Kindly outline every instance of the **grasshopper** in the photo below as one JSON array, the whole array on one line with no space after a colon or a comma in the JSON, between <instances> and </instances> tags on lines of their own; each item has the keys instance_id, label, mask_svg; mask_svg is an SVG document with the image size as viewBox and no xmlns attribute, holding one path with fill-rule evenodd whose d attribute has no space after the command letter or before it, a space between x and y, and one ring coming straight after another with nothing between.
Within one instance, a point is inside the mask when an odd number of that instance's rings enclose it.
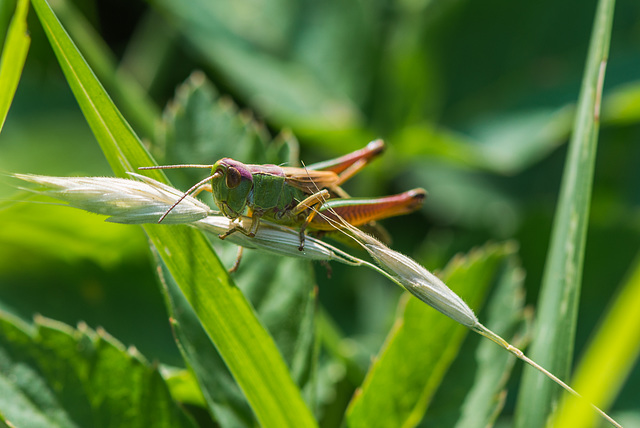
<instances>
[{"instance_id":1,"label":"grasshopper","mask_svg":"<svg viewBox=\"0 0 640 428\"><path fill-rule=\"evenodd\" d=\"M228 158L221 159L212 165L191 164L144 167L139 169L211 168L212 174L188 189L159 219L158 224L189 194L206 190L212 193L216 204L227 218L236 219L245 213L252 218L251 226L247 229L237 224L219 236L222 240L236 231L251 237L255 236L262 218L283 225L300 227L300 252L304 247L305 230L332 231L336 228L322 216L316 216L317 211L330 216L335 213L356 227L366 225L380 219L412 212L420 207L426 196L426 192L419 188L395 195L377 198L351 198L340 186L364 167L375 157L385 150L383 140L375 140L363 148L338 158L318 163L302 168L247 164Z\"/></svg>"}]
</instances>

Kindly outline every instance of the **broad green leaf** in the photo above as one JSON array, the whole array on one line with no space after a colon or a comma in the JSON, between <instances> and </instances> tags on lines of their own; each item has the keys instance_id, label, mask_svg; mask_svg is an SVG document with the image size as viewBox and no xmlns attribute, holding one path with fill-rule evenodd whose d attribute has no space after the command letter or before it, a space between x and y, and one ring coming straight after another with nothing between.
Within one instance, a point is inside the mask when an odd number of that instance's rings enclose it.
<instances>
[{"instance_id":1,"label":"broad green leaf","mask_svg":"<svg viewBox=\"0 0 640 428\"><path fill-rule=\"evenodd\" d=\"M354 396L347 413L347 426L352 427L390 427L413 426L420 422L432 398L457 354L468 330L463 326L435 311L419 300L410 298L403 300L395 325L387 338L385 346L371 368L362 386L362 390ZM485 299L491 285L495 279L500 266L513 251L513 244L489 245L473 252L464 258L456 258L448 265L440 277L473 308L479 308Z\"/></svg>"},{"instance_id":2,"label":"broad green leaf","mask_svg":"<svg viewBox=\"0 0 640 428\"><path fill-rule=\"evenodd\" d=\"M155 366L150 364L134 349L127 349L104 331L95 332L83 324L76 330L66 325L41 317L37 318L34 325L28 325L0 311L0 408L4 417L16 427L120 427L124 426L191 427L196 426L172 398L164 380Z\"/></svg>"},{"instance_id":3,"label":"broad green leaf","mask_svg":"<svg viewBox=\"0 0 640 428\"><path fill-rule=\"evenodd\" d=\"M637 259L629 278L623 285L617 297L603 318L603 321L588 347L586 353L580 360L573 379L573 385L587 400L601 408L609 408L621 389L633 366L637 361L640 354L640 298L640 259ZM560 410L555 421L555 426L589 427L596 426L599 416L582 401L569 395Z\"/></svg>"},{"instance_id":4,"label":"broad green leaf","mask_svg":"<svg viewBox=\"0 0 640 428\"><path fill-rule=\"evenodd\" d=\"M166 164L195 163L210 163L227 156L249 163L282 163L288 160L278 155L283 145L280 141L271 141L267 131L249 116L241 112L229 99L221 99L202 73L195 73L176 90L176 97L166 109L158 146L151 148L160 154ZM309 379L313 350L314 327L312 322L315 306L313 273L308 262L269 256L247 250L244 255L239 271L233 276L237 284L256 309L261 320L272 334L298 385L303 388ZM177 294L175 285L167 278L174 327L182 352L186 354L206 395L213 414L223 426L249 426L254 417L215 349L204 344L202 331L197 334L195 328L186 329L183 325L193 325L195 315L186 309L184 299ZM203 174L202 170L185 169L170 172L185 188L200 180ZM213 242L230 267L236 257L237 247L221 245L220 241L214 238ZM196 369L196 365L202 366L201 370Z\"/></svg>"},{"instance_id":5,"label":"broad green leaf","mask_svg":"<svg viewBox=\"0 0 640 428\"><path fill-rule=\"evenodd\" d=\"M26 21L29 3L28 0L19 0L16 5L16 9L8 30L7 35L0 59L0 131L2 130L7 114L17 88L30 44L30 38L27 31L27 25Z\"/></svg>"},{"instance_id":6,"label":"broad green leaf","mask_svg":"<svg viewBox=\"0 0 640 428\"><path fill-rule=\"evenodd\" d=\"M569 146L555 219L543 279L534 334L528 356L561 379L567 379L572 361L588 219L600 116L600 105L615 4L614 0L600 0L596 13L590 46L577 108L572 137ZM525 368L517 406L516 427L541 427L546 424L550 413L555 406L562 390L532 368Z\"/></svg>"},{"instance_id":7,"label":"broad green leaf","mask_svg":"<svg viewBox=\"0 0 640 428\"><path fill-rule=\"evenodd\" d=\"M145 229L150 239L190 304L247 398L259 422L265 426L314 426L315 422L293 382L285 364L272 339L257 319L253 310L238 288L233 283L220 263L207 239L199 232L183 226L147 225ZM33 4L62 68L82 110L116 175L123 177L127 171L135 171L135 167L154 165L153 161L84 61L45 1L35 0ZM150 176L165 182L163 174L154 170Z\"/></svg>"}]
</instances>

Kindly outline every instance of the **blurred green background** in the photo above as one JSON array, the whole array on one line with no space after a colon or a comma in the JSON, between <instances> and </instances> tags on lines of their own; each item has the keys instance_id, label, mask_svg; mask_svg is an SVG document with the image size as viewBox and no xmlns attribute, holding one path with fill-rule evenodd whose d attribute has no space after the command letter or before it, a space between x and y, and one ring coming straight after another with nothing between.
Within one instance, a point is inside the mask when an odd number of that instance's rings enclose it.
<instances>
[{"instance_id":1,"label":"blurred green background","mask_svg":"<svg viewBox=\"0 0 640 428\"><path fill-rule=\"evenodd\" d=\"M181 96L176 90L197 70L202 70L223 100L263 122L272 135L289 128L300 142L300 159L309 164L360 148L373 138L385 138L389 151L345 187L354 196L383 195L421 186L430 194L420 213L383 222L394 238L394 248L413 256L430 269L440 269L453 255L492 240L516 239L526 274L527 302L536 303L565 156L596 5L595 1L486 2L409 0L387 1L191 1L161 0L145 2L89 1L52 2L54 9L129 122L163 163L162 130ZM37 313L74 325L81 319L93 327L102 326L123 343L136 345L148 359L176 365L182 364L171 335L144 234L139 227L104 223L100 217L49 204L15 202L18 183L5 176L0 183L0 307L29 320ZM626 0L617 2L604 95L576 345L576 358L638 254L640 233L640 2ZM32 13L29 20L32 43L22 79L0 139L0 171L55 175L112 175L68 87L39 24ZM400 290L374 275L335 265L330 279L320 264L316 270L320 301L344 332L356 342L364 366L379 347L392 321ZM634 370L615 408L638 410L640 370ZM195 164L218 160L199 142L180 155ZM12 0L0 3L0 28L5 28L13 10Z\"/></svg>"}]
</instances>

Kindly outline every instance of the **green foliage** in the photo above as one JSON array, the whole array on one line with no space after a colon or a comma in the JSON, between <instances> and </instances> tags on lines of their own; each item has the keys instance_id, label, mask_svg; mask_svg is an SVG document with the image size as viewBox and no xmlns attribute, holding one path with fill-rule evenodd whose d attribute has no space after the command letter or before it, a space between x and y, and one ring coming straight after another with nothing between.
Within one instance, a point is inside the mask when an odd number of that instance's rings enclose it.
<instances>
[{"instance_id":1,"label":"green foliage","mask_svg":"<svg viewBox=\"0 0 640 428\"><path fill-rule=\"evenodd\" d=\"M127 349L103 330L95 331L83 324L76 329L49 319L37 317L33 325L27 325L3 312L0 321L0 364L2 368L0 380L0 394L2 398L2 415L15 426L28 427L81 426L120 427L124 426L193 427L194 423L173 400L157 366L151 365L133 348Z\"/></svg>"},{"instance_id":2,"label":"green foliage","mask_svg":"<svg viewBox=\"0 0 640 428\"><path fill-rule=\"evenodd\" d=\"M426 409L458 353L468 329L439 314L416 299L404 299L394 327L389 334L377 360L372 366L363 384L361 393L354 397L347 414L347 425L351 427L375 427L414 426L422 420ZM490 286L494 285L501 267L505 267L508 256L513 255L513 245L488 246L474 252L464 259L454 259L442 272L441 278L473 308L478 309L488 293ZM494 366L498 371L490 378L496 391L483 394L484 402L476 402L469 416L477 427L486 426L498 402L495 398L502 387L500 379L506 379L512 364L507 364L503 359L502 364ZM490 321L501 325L499 334L508 333L513 334L513 324L517 324L521 317L522 305L521 299L512 306L493 314L497 318ZM517 280L509 270L502 273L506 279L502 285L503 291L498 291L494 297L494 305L509 296L519 295ZM463 405L465 399L473 400L474 391L470 388L468 395L449 393L448 399L443 399L451 409ZM443 412L440 416L440 426L454 426L456 422ZM430 418L433 425L438 426L438 416ZM493 370L490 369L480 373L486 376ZM498 348L488 350L499 352ZM454 400L457 406L451 404Z\"/></svg>"},{"instance_id":3,"label":"green foliage","mask_svg":"<svg viewBox=\"0 0 640 428\"><path fill-rule=\"evenodd\" d=\"M283 361L271 338L257 319L253 310L220 263L210 244L202 234L186 227L169 228L156 225L144 228L169 272L197 315L199 320L247 397L261 424L271 426L313 425L310 413L302 401L298 390L293 384ZM33 3L69 83L84 114L116 175L126 177L126 171L135 171L136 166L153 165L152 160L124 119L108 97L75 47L45 1ZM151 175L163 179L161 172L153 171Z\"/></svg>"},{"instance_id":4,"label":"green foliage","mask_svg":"<svg viewBox=\"0 0 640 428\"><path fill-rule=\"evenodd\" d=\"M602 88L609 49L609 42L613 17L614 1L602 1L597 12L575 119L574 130L569 147L547 260L545 268L539 303L539 314L530 354L532 358L561 378L568 376L573 353L585 244L600 119ZM520 410L516 422L519 427L546 427L547 416L558 399L559 391L551 386L537 374L527 367L523 380L523 393L518 397Z\"/></svg>"},{"instance_id":5,"label":"green foliage","mask_svg":"<svg viewBox=\"0 0 640 428\"><path fill-rule=\"evenodd\" d=\"M0 2L0 36L3 42L0 88L0 118L7 119L0 135L0 171L58 175L118 175L154 164L211 163L225 156L251 163L308 164L346 153L382 136L389 150L345 187L354 196L382 195L422 186L431 195L420 213L383 222L394 238L393 248L411 255L429 268L445 267L440 276L473 307L483 323L521 348L533 339L534 358L569 382L574 355L587 355L575 387L630 426L639 418L636 315L631 303L637 299L638 183L640 108L636 63L640 55L635 41L637 1L617 1L615 26L590 33L596 6L575 0L561 6L549 0L516 6L504 2L276 1L267 2L158 0L119 7L87 2L33 0L29 18L25 0ZM1 177L0 210L0 419L16 426L341 426L511 426L514 418L539 426L549 418L560 388L535 375L534 384L510 378L514 357L402 292L373 271L343 266L313 266L308 262L246 251L238 273L227 276L237 248L184 226L104 224L101 218L14 191L18 183ZM204 170L178 170L148 175L184 189L204 177ZM571 300L540 291L538 285L562 278L573 288ZM538 331L553 332L552 346L529 334L527 302L532 305ZM576 424L593 411L569 403L564 417ZM609 38L613 39L604 90L597 77ZM595 163L598 123L592 114L601 89L602 129ZM596 22L612 20L613 2L603 0ZM623 286L609 312L602 314L620 282ZM586 344L599 318L603 329L597 338ZM580 141L589 141L587 152L576 150Z\"/></svg>"},{"instance_id":6,"label":"green foliage","mask_svg":"<svg viewBox=\"0 0 640 428\"><path fill-rule=\"evenodd\" d=\"M19 80L29 47L30 39L26 30L26 19L28 8L28 0L21 0L17 5L16 12L8 29L6 43L0 59L0 132L3 126Z\"/></svg>"}]
</instances>

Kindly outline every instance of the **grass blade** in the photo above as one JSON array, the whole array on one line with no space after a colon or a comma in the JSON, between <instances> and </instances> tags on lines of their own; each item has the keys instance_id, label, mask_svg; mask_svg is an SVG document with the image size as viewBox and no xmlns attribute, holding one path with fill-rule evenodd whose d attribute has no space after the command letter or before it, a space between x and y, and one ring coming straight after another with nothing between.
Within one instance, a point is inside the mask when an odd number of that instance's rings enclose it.
<instances>
[{"instance_id":1,"label":"grass blade","mask_svg":"<svg viewBox=\"0 0 640 428\"><path fill-rule=\"evenodd\" d=\"M561 187L548 256L546 262L538 308L536 326L529 357L562 379L568 378L573 350L587 226L600 117L600 103L613 17L614 0L600 0L597 11L571 139ZM517 408L516 427L541 427L545 425L549 414L560 396L561 390L528 366L525 370Z\"/></svg>"},{"instance_id":2,"label":"grass blade","mask_svg":"<svg viewBox=\"0 0 640 428\"><path fill-rule=\"evenodd\" d=\"M208 240L199 232L183 226L146 225L145 231L190 304L247 398L260 423L264 426L316 426L315 422L298 389L294 384L283 360L272 339L256 317L252 308L227 274L214 253ZM34 0L33 4L62 68L84 114L116 175L124 178L126 171L135 171L136 167L155 165L126 121L116 108L62 27L45 0ZM164 175L156 170L148 174L165 183Z\"/></svg>"},{"instance_id":3,"label":"grass blade","mask_svg":"<svg viewBox=\"0 0 640 428\"><path fill-rule=\"evenodd\" d=\"M118 70L115 57L108 47L92 27L85 17L80 13L72 3L66 0L62 0L55 3L55 12L61 21L65 23L65 27L73 38L100 80L109 90L133 125L141 133L144 138L152 138L155 134L156 121L161 117L161 111L126 70Z\"/></svg>"},{"instance_id":4,"label":"grass blade","mask_svg":"<svg viewBox=\"0 0 640 428\"><path fill-rule=\"evenodd\" d=\"M17 2L15 13L10 23L0 63L0 131L2 130L6 117L18 85L19 81L26 58L30 43L30 38L27 32L27 24L26 20L28 11L28 0L21 0Z\"/></svg>"},{"instance_id":5,"label":"grass blade","mask_svg":"<svg viewBox=\"0 0 640 428\"><path fill-rule=\"evenodd\" d=\"M640 288L640 259L636 260L634 270L613 304L579 364L574 377L574 385L589 401L602 408L608 407L617 395L640 353ZM559 412L555 426L591 427L595 425L597 415L589 411L582 400L569 396Z\"/></svg>"}]
</instances>

